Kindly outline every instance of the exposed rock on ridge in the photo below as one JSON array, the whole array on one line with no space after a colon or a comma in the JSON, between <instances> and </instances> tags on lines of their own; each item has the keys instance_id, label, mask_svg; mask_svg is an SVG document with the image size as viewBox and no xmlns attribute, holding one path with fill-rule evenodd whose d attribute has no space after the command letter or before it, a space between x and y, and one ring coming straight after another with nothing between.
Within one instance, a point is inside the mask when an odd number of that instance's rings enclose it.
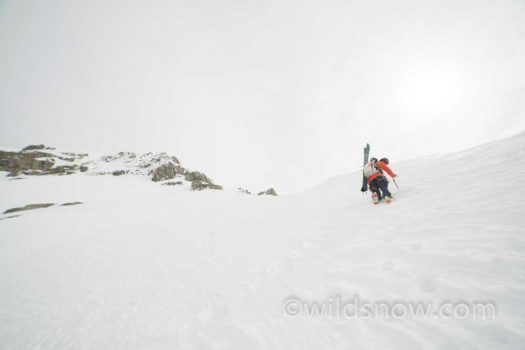
<instances>
[{"instance_id":1,"label":"exposed rock on ridge","mask_svg":"<svg viewBox=\"0 0 525 350\"><path fill-rule=\"evenodd\" d=\"M29 176L34 175L66 175L78 173L84 173L88 175L111 175L115 176L132 175L141 175L150 177L153 182L160 182L179 178L175 183L184 185L183 180L190 183L190 189L195 190L212 189L221 190L222 186L215 184L211 179L201 172L188 170L182 167L178 159L165 153L152 153L138 154L131 152L121 152L112 155L96 156L91 156L85 153L60 152L53 148L42 145L30 145L20 151L6 150L0 150L0 171L5 171L12 177L23 175Z\"/></svg>"},{"instance_id":2,"label":"exposed rock on ridge","mask_svg":"<svg viewBox=\"0 0 525 350\"><path fill-rule=\"evenodd\" d=\"M277 196L277 193L274 188L271 188L265 191L262 191L258 193L259 196L264 195L268 195Z\"/></svg>"}]
</instances>

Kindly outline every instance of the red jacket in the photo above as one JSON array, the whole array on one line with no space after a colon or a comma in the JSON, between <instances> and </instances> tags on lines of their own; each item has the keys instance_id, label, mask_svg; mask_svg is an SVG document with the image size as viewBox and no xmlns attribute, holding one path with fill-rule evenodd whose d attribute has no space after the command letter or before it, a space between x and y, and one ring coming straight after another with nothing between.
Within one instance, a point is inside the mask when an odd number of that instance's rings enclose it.
<instances>
[{"instance_id":1,"label":"red jacket","mask_svg":"<svg viewBox=\"0 0 525 350\"><path fill-rule=\"evenodd\" d=\"M397 175L389 168L387 164L381 161L377 164L377 167L384 171L388 174L393 178L395 178ZM384 175L380 172L379 172L372 174L368 179L368 184L369 184L376 178Z\"/></svg>"}]
</instances>

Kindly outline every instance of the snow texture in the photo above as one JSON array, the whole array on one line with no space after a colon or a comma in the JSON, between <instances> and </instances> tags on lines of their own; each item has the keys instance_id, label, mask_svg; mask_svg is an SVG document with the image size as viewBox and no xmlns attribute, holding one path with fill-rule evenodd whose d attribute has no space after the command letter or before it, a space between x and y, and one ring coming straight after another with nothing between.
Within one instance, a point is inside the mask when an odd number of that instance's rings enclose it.
<instances>
[{"instance_id":1,"label":"snow texture","mask_svg":"<svg viewBox=\"0 0 525 350\"><path fill-rule=\"evenodd\" d=\"M433 156L390 165L399 176L400 191L393 189L395 202L376 206L360 193L361 172L335 177L317 187L292 195L277 197L245 196L234 191L191 192L187 186L156 186L145 176L92 176L82 173L66 176L36 176L14 181L4 176L0 179L0 211L35 203L83 202L74 206L56 206L19 213L18 217L1 216L0 225L0 349L55 349L78 348L113 349L524 349L525 339L525 194L520 181L525 173L525 134L453 154ZM351 297L356 294L369 300L491 300L498 306L495 320L449 319L415 320L293 318L283 313L283 300L292 294L310 300L321 300L335 294Z\"/></svg>"}]
</instances>

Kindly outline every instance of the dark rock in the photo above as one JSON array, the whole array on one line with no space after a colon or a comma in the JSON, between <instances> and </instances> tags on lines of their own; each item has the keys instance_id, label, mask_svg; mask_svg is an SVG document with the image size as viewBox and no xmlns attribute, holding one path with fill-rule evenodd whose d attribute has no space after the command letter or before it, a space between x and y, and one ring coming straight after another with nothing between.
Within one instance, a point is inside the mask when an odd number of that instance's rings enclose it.
<instances>
[{"instance_id":1,"label":"dark rock","mask_svg":"<svg viewBox=\"0 0 525 350\"><path fill-rule=\"evenodd\" d=\"M199 191L205 189L209 189L222 190L223 188L222 186L214 184L212 180L204 174L197 171L186 171L185 180L192 182L191 187L192 190L197 190Z\"/></svg>"},{"instance_id":2,"label":"dark rock","mask_svg":"<svg viewBox=\"0 0 525 350\"><path fill-rule=\"evenodd\" d=\"M82 202L69 202L61 204L61 206L69 206L83 204Z\"/></svg>"},{"instance_id":3,"label":"dark rock","mask_svg":"<svg viewBox=\"0 0 525 350\"><path fill-rule=\"evenodd\" d=\"M113 171L112 174L114 176L119 176L123 175L127 173L127 171L123 170L115 170L117 171Z\"/></svg>"},{"instance_id":4,"label":"dark rock","mask_svg":"<svg viewBox=\"0 0 525 350\"><path fill-rule=\"evenodd\" d=\"M164 180L174 179L177 173L175 165L171 162L168 163L164 164L156 168L153 173L152 181L156 182Z\"/></svg>"},{"instance_id":5,"label":"dark rock","mask_svg":"<svg viewBox=\"0 0 525 350\"><path fill-rule=\"evenodd\" d=\"M0 158L4 158L8 156L14 156L18 154L18 152L10 151L6 151L0 150Z\"/></svg>"},{"instance_id":6,"label":"dark rock","mask_svg":"<svg viewBox=\"0 0 525 350\"><path fill-rule=\"evenodd\" d=\"M40 144L39 146L28 146L23 150L30 150L30 152L6 152L0 151L0 171L5 171L9 172L8 176L16 176L20 174L29 175L44 175L51 174L60 175L71 174L77 171L78 167L77 165L65 165L54 167L55 163L54 155L44 152L38 151L42 148ZM67 161L73 161L74 159L61 157L55 157Z\"/></svg>"},{"instance_id":7,"label":"dark rock","mask_svg":"<svg viewBox=\"0 0 525 350\"><path fill-rule=\"evenodd\" d=\"M13 166L12 165L12 159L17 156L17 152L11 152L1 151L0 149L0 171L6 171L12 173L7 176L16 176L17 171L12 171Z\"/></svg>"},{"instance_id":8,"label":"dark rock","mask_svg":"<svg viewBox=\"0 0 525 350\"><path fill-rule=\"evenodd\" d=\"M197 172L195 176L197 180L204 182L213 183L205 174Z\"/></svg>"},{"instance_id":9,"label":"dark rock","mask_svg":"<svg viewBox=\"0 0 525 350\"><path fill-rule=\"evenodd\" d=\"M271 188L270 189L258 193L259 197L261 195L268 195L277 196L277 194L275 190L276 189Z\"/></svg>"},{"instance_id":10,"label":"dark rock","mask_svg":"<svg viewBox=\"0 0 525 350\"><path fill-rule=\"evenodd\" d=\"M54 165L53 155L43 152L38 151L25 153L17 152L8 152L0 151L0 171L8 171L10 176L15 176L21 172L30 170L42 172L49 171Z\"/></svg>"},{"instance_id":11,"label":"dark rock","mask_svg":"<svg viewBox=\"0 0 525 350\"><path fill-rule=\"evenodd\" d=\"M46 149L46 146L42 144L40 145L30 145L22 149L21 152L29 151L34 150Z\"/></svg>"},{"instance_id":12,"label":"dark rock","mask_svg":"<svg viewBox=\"0 0 525 350\"><path fill-rule=\"evenodd\" d=\"M58 166L50 169L48 173L50 174L61 175L68 175L73 174L78 170L78 166L76 165L61 165L63 166Z\"/></svg>"},{"instance_id":13,"label":"dark rock","mask_svg":"<svg viewBox=\"0 0 525 350\"><path fill-rule=\"evenodd\" d=\"M54 159L37 159L48 155L37 152L25 154L8 152L2 152L0 162L0 171L8 171L12 173L18 173L25 170L30 170L47 171L53 167L54 163Z\"/></svg>"},{"instance_id":14,"label":"dark rock","mask_svg":"<svg viewBox=\"0 0 525 350\"><path fill-rule=\"evenodd\" d=\"M9 219L9 218L13 218L21 216L22 215L10 215L12 216L3 217L5 218L0 218L0 220Z\"/></svg>"},{"instance_id":15,"label":"dark rock","mask_svg":"<svg viewBox=\"0 0 525 350\"><path fill-rule=\"evenodd\" d=\"M211 183L210 182L207 186L208 189L219 190L223 190L223 187L219 185Z\"/></svg>"},{"instance_id":16,"label":"dark rock","mask_svg":"<svg viewBox=\"0 0 525 350\"><path fill-rule=\"evenodd\" d=\"M179 185L183 185L183 182L181 181L177 181L175 182L167 182L162 184L162 185L173 186Z\"/></svg>"},{"instance_id":17,"label":"dark rock","mask_svg":"<svg viewBox=\"0 0 525 350\"><path fill-rule=\"evenodd\" d=\"M81 165L80 168L79 168L81 172L84 172L88 171L89 168L87 166L83 165Z\"/></svg>"},{"instance_id":18,"label":"dark rock","mask_svg":"<svg viewBox=\"0 0 525 350\"><path fill-rule=\"evenodd\" d=\"M195 191L197 190L199 191L204 189L205 188L206 188L204 184L201 181L197 180L193 180L191 186L191 190Z\"/></svg>"},{"instance_id":19,"label":"dark rock","mask_svg":"<svg viewBox=\"0 0 525 350\"><path fill-rule=\"evenodd\" d=\"M211 183L207 183L203 182L200 180L193 180L191 186L191 190L196 191L200 191L204 189L222 190L223 188L222 186Z\"/></svg>"},{"instance_id":20,"label":"dark rock","mask_svg":"<svg viewBox=\"0 0 525 350\"><path fill-rule=\"evenodd\" d=\"M185 176L185 180L188 181L193 181L197 180L202 182L213 183L213 181L204 174L197 171L194 171L190 172L186 172Z\"/></svg>"},{"instance_id":21,"label":"dark rock","mask_svg":"<svg viewBox=\"0 0 525 350\"><path fill-rule=\"evenodd\" d=\"M64 157L56 156L56 158L64 161L70 162L74 162L76 159L73 157Z\"/></svg>"},{"instance_id":22,"label":"dark rock","mask_svg":"<svg viewBox=\"0 0 525 350\"><path fill-rule=\"evenodd\" d=\"M135 153L131 152L119 152L118 154L118 158L122 158L124 157L131 158L135 158L138 156Z\"/></svg>"},{"instance_id":23,"label":"dark rock","mask_svg":"<svg viewBox=\"0 0 525 350\"><path fill-rule=\"evenodd\" d=\"M196 180L195 172L187 172L185 175L185 180L188 181L192 181Z\"/></svg>"},{"instance_id":24,"label":"dark rock","mask_svg":"<svg viewBox=\"0 0 525 350\"><path fill-rule=\"evenodd\" d=\"M29 176L34 175L32 176L37 175L44 175L48 173L44 173L40 171L34 170L26 170L28 171L23 171L22 174L25 175L31 175Z\"/></svg>"},{"instance_id":25,"label":"dark rock","mask_svg":"<svg viewBox=\"0 0 525 350\"><path fill-rule=\"evenodd\" d=\"M41 204L33 204L27 205L23 207L12 208L5 211L4 212L3 214L6 214L14 212L29 210L37 209L42 208L46 208L55 205L54 203L45 203Z\"/></svg>"},{"instance_id":26,"label":"dark rock","mask_svg":"<svg viewBox=\"0 0 525 350\"><path fill-rule=\"evenodd\" d=\"M242 188L239 187L238 190L238 192L250 195L252 194L249 190Z\"/></svg>"}]
</instances>

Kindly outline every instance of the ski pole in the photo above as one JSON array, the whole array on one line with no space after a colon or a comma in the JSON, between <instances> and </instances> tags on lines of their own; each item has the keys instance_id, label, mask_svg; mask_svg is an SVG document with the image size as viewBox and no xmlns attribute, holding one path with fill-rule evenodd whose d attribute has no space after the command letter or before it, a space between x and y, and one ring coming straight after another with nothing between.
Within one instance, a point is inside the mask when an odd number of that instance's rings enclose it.
<instances>
[{"instance_id":1,"label":"ski pole","mask_svg":"<svg viewBox=\"0 0 525 350\"><path fill-rule=\"evenodd\" d=\"M395 179L394 178L392 179L397 189L399 190L399 187Z\"/></svg>"}]
</instances>

